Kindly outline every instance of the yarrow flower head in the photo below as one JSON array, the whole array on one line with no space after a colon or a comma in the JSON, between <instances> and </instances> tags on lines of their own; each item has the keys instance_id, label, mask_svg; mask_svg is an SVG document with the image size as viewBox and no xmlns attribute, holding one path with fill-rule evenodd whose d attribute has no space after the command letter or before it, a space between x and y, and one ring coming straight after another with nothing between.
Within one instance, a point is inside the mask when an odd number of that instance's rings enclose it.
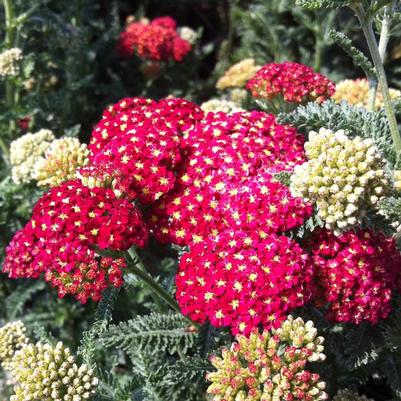
<instances>
[{"instance_id":1,"label":"yarrow flower head","mask_svg":"<svg viewBox=\"0 0 401 401\"><path fill-rule=\"evenodd\" d=\"M249 79L253 77L260 68L260 66L258 66L253 58L247 58L235 64L228 69L221 78L217 81L216 88L222 90L228 88L243 88Z\"/></svg>"},{"instance_id":2,"label":"yarrow flower head","mask_svg":"<svg viewBox=\"0 0 401 401\"><path fill-rule=\"evenodd\" d=\"M336 84L336 91L332 99L338 103L345 101L354 106L367 108L369 99L369 83L367 79L346 79ZM376 94L375 105L375 109L378 110L382 109L384 107L383 96L379 88ZM393 100L399 99L401 96L401 91L394 89L390 89L390 98Z\"/></svg>"},{"instance_id":3,"label":"yarrow flower head","mask_svg":"<svg viewBox=\"0 0 401 401\"><path fill-rule=\"evenodd\" d=\"M142 59L157 61L166 61L173 60L180 63L186 55L191 51L192 46L190 41L182 38L177 31L176 21L170 17L159 17L149 22L145 20L131 22L126 26L125 31L120 34L119 40L117 45L117 49L122 56L126 57L130 57L136 54Z\"/></svg>"},{"instance_id":4,"label":"yarrow flower head","mask_svg":"<svg viewBox=\"0 0 401 401\"><path fill-rule=\"evenodd\" d=\"M31 182L34 178L35 174L35 167L36 163L49 147L51 143L55 138L51 130L42 129L32 135L32 133L28 133L13 141L10 146L10 160L12 167L12 178L14 182L18 184Z\"/></svg>"},{"instance_id":5,"label":"yarrow flower head","mask_svg":"<svg viewBox=\"0 0 401 401\"><path fill-rule=\"evenodd\" d=\"M329 304L326 317L335 322L350 322L358 324L365 320L374 324L388 316L391 308L390 303L393 291L401 288L399 268L401 261L401 255L397 249L393 238L386 238L381 232L375 233L368 231L349 231L339 236L335 236L331 231L321 230L315 232L310 240L315 268L316 276L317 291L315 299L319 306Z\"/></svg>"},{"instance_id":6,"label":"yarrow flower head","mask_svg":"<svg viewBox=\"0 0 401 401\"><path fill-rule=\"evenodd\" d=\"M365 395L361 395L358 393L349 389L340 389L333 398L333 401L375 401L372 399L368 399Z\"/></svg>"},{"instance_id":7,"label":"yarrow flower head","mask_svg":"<svg viewBox=\"0 0 401 401\"><path fill-rule=\"evenodd\" d=\"M234 112L245 111L245 110L238 106L239 105L233 102L233 101L222 99L216 98L214 98L202 103L200 107L205 112L224 112L229 114Z\"/></svg>"},{"instance_id":8,"label":"yarrow flower head","mask_svg":"<svg viewBox=\"0 0 401 401\"><path fill-rule=\"evenodd\" d=\"M106 111L104 117L94 129L89 147L90 151L89 174L100 180L104 177L111 177L114 189L129 199L136 199L145 204L153 202L172 189L176 179L175 172L182 159L181 139L182 133L203 117L204 113L199 107L183 99L170 98L161 100L157 102L148 102L143 99L124 99L112 108ZM79 173L84 176L88 175L84 170Z\"/></svg>"},{"instance_id":9,"label":"yarrow flower head","mask_svg":"<svg viewBox=\"0 0 401 401\"><path fill-rule=\"evenodd\" d=\"M255 99L263 99L272 107L279 108L284 107L288 109L293 106L313 101L321 103L332 96L335 91L335 87L334 83L324 76L316 72L311 68L302 64L290 62L273 63L263 66L247 84L247 89L249 89Z\"/></svg>"},{"instance_id":10,"label":"yarrow flower head","mask_svg":"<svg viewBox=\"0 0 401 401\"><path fill-rule=\"evenodd\" d=\"M325 400L329 397L324 391L326 384L320 380L320 376L305 369L307 362L324 361L323 346L324 337L318 337L312 321L305 322L300 318L295 319L290 315L279 330L264 331L260 334L257 330L252 331L249 337L238 335L235 342L231 345L230 349L224 348L221 356L214 355L209 359L216 370L207 374L207 380L212 382L206 392L212 395L212 401L258 401L262 400L305 401Z\"/></svg>"},{"instance_id":11,"label":"yarrow flower head","mask_svg":"<svg viewBox=\"0 0 401 401\"><path fill-rule=\"evenodd\" d=\"M18 75L20 71L20 63L23 58L22 50L18 48L13 48L3 51L0 55L0 78L7 78L14 77Z\"/></svg>"},{"instance_id":12,"label":"yarrow flower head","mask_svg":"<svg viewBox=\"0 0 401 401\"><path fill-rule=\"evenodd\" d=\"M12 373L17 383L14 387L15 394L10 397L10 401L25 401L29 400L36 401L80 401L89 400L95 394L98 383L98 379L94 377L92 370L85 364L78 366L75 361L74 357L69 350L60 342L55 346L48 344L39 343L35 344L29 344L17 352L12 362Z\"/></svg>"},{"instance_id":13,"label":"yarrow flower head","mask_svg":"<svg viewBox=\"0 0 401 401\"><path fill-rule=\"evenodd\" d=\"M46 186L53 187L69 180L75 179L77 174L77 169L86 165L90 162L88 158L89 153L86 144L81 144L77 138L63 138L53 141L47 149L42 157L38 158L35 165L34 177L38 182L38 186Z\"/></svg>"},{"instance_id":14,"label":"yarrow flower head","mask_svg":"<svg viewBox=\"0 0 401 401\"><path fill-rule=\"evenodd\" d=\"M47 281L57 288L60 296L73 295L81 302L86 302L90 297L96 301L100 300L103 291L109 284L118 287L123 284L122 271L126 262L121 258L98 257L94 251L94 247L116 250L125 250L134 245L145 246L148 238L148 231L137 208L129 201L117 198L111 189L99 188L88 189L78 181L69 181L48 191L39 201L34 208L31 219L26 226L15 235L8 247L3 269L12 278L37 278L44 274Z\"/></svg>"},{"instance_id":15,"label":"yarrow flower head","mask_svg":"<svg viewBox=\"0 0 401 401\"><path fill-rule=\"evenodd\" d=\"M184 254L181 258L176 281L176 297L183 313L198 322L202 323L208 320L216 327L229 326L234 334L240 333L247 334L260 325L266 328L277 327L290 311L308 302L311 293L312 271L308 258L302 251L298 244L286 237L273 234L259 236L236 229L221 232L216 240L206 240L190 247L190 251Z\"/></svg>"},{"instance_id":16,"label":"yarrow flower head","mask_svg":"<svg viewBox=\"0 0 401 401\"><path fill-rule=\"evenodd\" d=\"M11 363L14 356L17 351L28 344L29 340L26 334L26 329L22 321L13 321L0 328L0 363L2 367L6 370L11 370Z\"/></svg>"},{"instance_id":17,"label":"yarrow flower head","mask_svg":"<svg viewBox=\"0 0 401 401\"><path fill-rule=\"evenodd\" d=\"M371 139L363 139L359 137L349 138L343 130L334 132L325 128L321 128L318 133L312 131L309 135L309 140L305 145L306 154L309 160L300 166L296 166L291 181L291 191L294 196L302 196L305 200L316 203L318 215L325 223L326 227L338 234L360 223L367 210L376 207L381 198L388 192L391 186L385 172L385 161Z\"/></svg>"},{"instance_id":18,"label":"yarrow flower head","mask_svg":"<svg viewBox=\"0 0 401 401\"><path fill-rule=\"evenodd\" d=\"M148 223L157 239L161 242L172 242L181 245L188 245L192 243L199 243L206 238L216 238L221 231L230 228L259 232L263 235L284 232L300 225L312 214L313 208L298 198L292 197L288 188L276 180L269 174L260 174L237 183L221 187L221 180L212 180L209 187L198 189L194 186L180 187L166 196L152 208Z\"/></svg>"},{"instance_id":19,"label":"yarrow flower head","mask_svg":"<svg viewBox=\"0 0 401 401\"><path fill-rule=\"evenodd\" d=\"M188 131L181 142L184 149L184 161L177 172L175 188L155 203L150 211L148 222L157 238L163 242L173 242L184 246L194 241L198 242L233 223L236 227L258 229L258 222L268 232L277 232L284 231L302 223L304 218L311 214L311 208L299 199L294 199L283 185L277 182L271 182L274 171L291 170L295 165L304 162L303 138L295 129L277 124L274 116L261 112L241 112L229 114L220 112L207 114L203 120Z\"/></svg>"}]
</instances>

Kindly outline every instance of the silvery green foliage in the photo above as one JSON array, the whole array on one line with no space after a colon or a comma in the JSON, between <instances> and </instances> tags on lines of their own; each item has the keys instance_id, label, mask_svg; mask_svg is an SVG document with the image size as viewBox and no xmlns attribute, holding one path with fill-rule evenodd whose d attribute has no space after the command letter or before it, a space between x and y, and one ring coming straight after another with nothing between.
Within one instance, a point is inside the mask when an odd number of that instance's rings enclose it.
<instances>
[{"instance_id":1,"label":"silvery green foliage","mask_svg":"<svg viewBox=\"0 0 401 401\"><path fill-rule=\"evenodd\" d=\"M350 4L351 3L350 1L336 0L296 0L296 4L304 8L310 9L323 8L338 8L346 6Z\"/></svg>"},{"instance_id":2,"label":"silvery green foliage","mask_svg":"<svg viewBox=\"0 0 401 401\"><path fill-rule=\"evenodd\" d=\"M327 101L322 104L317 104L311 102L304 106L300 106L293 112L286 114L280 114L278 118L279 122L292 125L306 135L311 131L317 131L321 128L327 128L335 131L343 129L348 132L353 136L359 136L363 138L371 138L375 143L384 155L390 167L397 167L400 162L393 149L390 132L387 119L384 110L376 112L370 112L363 108L352 106L345 102L338 104L332 101Z\"/></svg>"}]
</instances>

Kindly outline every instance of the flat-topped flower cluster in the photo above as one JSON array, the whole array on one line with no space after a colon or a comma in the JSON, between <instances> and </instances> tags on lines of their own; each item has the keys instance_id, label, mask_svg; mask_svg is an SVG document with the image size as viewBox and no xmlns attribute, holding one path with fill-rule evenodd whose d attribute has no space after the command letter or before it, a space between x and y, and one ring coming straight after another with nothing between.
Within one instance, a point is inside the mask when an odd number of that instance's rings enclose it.
<instances>
[{"instance_id":1,"label":"flat-topped flower cluster","mask_svg":"<svg viewBox=\"0 0 401 401\"><path fill-rule=\"evenodd\" d=\"M55 186L39 200L27 225L15 235L8 248L3 271L14 277L46 278L61 296L72 294L80 301L99 300L107 285L122 286L125 258L98 256L99 248L123 252L132 246L145 247L150 235L162 243L186 247L180 260L176 280L176 298L184 314L201 323L209 321L216 327L229 327L234 334L250 334L256 327L275 328L296 308L311 303L326 308L327 317L336 322L376 322L389 314L392 293L400 289L400 275L396 267L401 261L394 239L358 227L366 213L391 186L385 175L385 161L371 142L327 130L312 134L308 143L293 127L279 124L274 115L259 111L217 112L204 113L200 107L184 99L168 98L157 101L143 98L126 98L107 108L93 131L85 164L78 167L75 178ZM323 100L334 91L330 81L303 66L284 64L267 65L264 70L276 76L289 101ZM326 228L313 232L312 237L297 238L296 233L316 211L325 220ZM280 173L294 176L290 188L279 180Z\"/></svg>"},{"instance_id":2,"label":"flat-topped flower cluster","mask_svg":"<svg viewBox=\"0 0 401 401\"><path fill-rule=\"evenodd\" d=\"M323 337L317 336L317 331L311 321L305 322L300 318L295 319L290 315L278 329L261 333L253 330L249 337L238 335L235 342L231 345L230 349L224 348L221 356L215 355L211 357L211 362L216 371L211 372L207 375L207 379L212 382L207 391L213 397L212 401L257 401L261 400L310 401L326 400L328 396L325 392L326 383L320 380L320 376L306 369L306 363L311 362L317 362L325 360L323 341Z\"/></svg>"},{"instance_id":3,"label":"flat-topped flower cluster","mask_svg":"<svg viewBox=\"0 0 401 401\"><path fill-rule=\"evenodd\" d=\"M144 19L138 21L134 21L128 24L125 29L120 35L117 47L118 52L125 57L131 57L135 55L142 59L156 61L170 61L181 62L186 55L192 50L192 43L194 35L192 31L189 36L189 28L183 29L177 29L177 24L175 20L168 16L155 18L151 21Z\"/></svg>"}]
</instances>

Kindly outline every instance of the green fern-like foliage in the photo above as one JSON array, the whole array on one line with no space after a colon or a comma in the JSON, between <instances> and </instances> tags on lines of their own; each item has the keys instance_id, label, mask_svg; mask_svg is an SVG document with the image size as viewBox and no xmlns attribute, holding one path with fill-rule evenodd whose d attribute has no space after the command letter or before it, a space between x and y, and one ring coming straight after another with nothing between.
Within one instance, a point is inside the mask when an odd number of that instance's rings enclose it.
<instances>
[{"instance_id":1,"label":"green fern-like foliage","mask_svg":"<svg viewBox=\"0 0 401 401\"><path fill-rule=\"evenodd\" d=\"M166 314L153 313L147 316L141 316L116 325L112 325L101 335L101 342L107 347L116 347L129 352L134 349L137 350L149 350L155 353L163 353L167 352L172 354L178 352L186 353L190 348L194 346L196 339L196 332L194 332L185 318L179 315L171 313Z\"/></svg>"},{"instance_id":2,"label":"green fern-like foliage","mask_svg":"<svg viewBox=\"0 0 401 401\"><path fill-rule=\"evenodd\" d=\"M322 377L326 378L329 394L334 395L339 389L347 387L358 387L372 381L383 385L387 383L394 393L396 399L400 400L401 390L400 362L401 356L401 297L393 293L392 311L388 318L375 325L365 322L357 325L351 324L333 324L327 321L321 311L311 307L303 309L300 314L305 318L313 320L319 332L325 339L325 353L327 357L325 363L317 367Z\"/></svg>"},{"instance_id":3,"label":"green fern-like foliage","mask_svg":"<svg viewBox=\"0 0 401 401\"><path fill-rule=\"evenodd\" d=\"M200 401L205 400L206 389L207 385L204 378L207 371L211 368L208 363L198 356L184 358L171 365L166 364L160 367L148 377L147 382L144 389L146 401L156 401L160 400L179 401L183 400L190 401ZM188 383L192 384L189 387Z\"/></svg>"},{"instance_id":4,"label":"green fern-like foliage","mask_svg":"<svg viewBox=\"0 0 401 401\"><path fill-rule=\"evenodd\" d=\"M359 67L363 70L365 74L368 79L375 79L375 70L372 64L368 58L358 49L353 45L351 40L344 34L335 30L330 30L329 37L347 53L352 59L355 65Z\"/></svg>"},{"instance_id":5,"label":"green fern-like foliage","mask_svg":"<svg viewBox=\"0 0 401 401\"><path fill-rule=\"evenodd\" d=\"M334 130L344 129L351 135L357 135L366 138L372 138L385 156L391 167L395 167L399 165L399 160L393 149L391 136L385 112L382 110L378 112L369 112L365 109L352 106L345 102L337 104L332 101L327 101L320 105L312 102L304 106L300 106L292 113L279 115L279 122L293 125L306 135L311 131L316 131L323 127Z\"/></svg>"},{"instance_id":6,"label":"green fern-like foliage","mask_svg":"<svg viewBox=\"0 0 401 401\"><path fill-rule=\"evenodd\" d=\"M350 1L338 0L296 0L296 4L304 8L310 9L323 8L338 8L346 6L350 4Z\"/></svg>"},{"instance_id":7,"label":"green fern-like foliage","mask_svg":"<svg viewBox=\"0 0 401 401\"><path fill-rule=\"evenodd\" d=\"M135 377L139 377L140 387L134 391L133 399L139 399L145 401L162 401L166 400L177 401L183 400L192 401L200 401L204 399L205 387L205 371L211 367L205 358L197 356L198 338L199 333L194 330L183 316L172 313L165 314L157 313L151 313L150 315L137 317L115 325L110 325L107 330L101 333L99 342L102 347L124 351L130 362L124 362L124 369L131 369Z\"/></svg>"},{"instance_id":8,"label":"green fern-like foliage","mask_svg":"<svg viewBox=\"0 0 401 401\"><path fill-rule=\"evenodd\" d=\"M380 205L381 213L383 219L383 215L389 223L393 229L397 231L396 237L398 241L399 245L401 245L401 198L398 196L391 196L393 197L388 197L383 200Z\"/></svg>"},{"instance_id":9,"label":"green fern-like foliage","mask_svg":"<svg viewBox=\"0 0 401 401\"><path fill-rule=\"evenodd\" d=\"M117 295L117 290L114 288L108 288L103 292L103 297L98 306L95 317L95 321L89 330L83 333L81 341L81 346L79 349L79 353L86 364L95 369L97 364L95 364L97 349L96 340L106 329L108 324L111 320L112 309Z\"/></svg>"}]
</instances>

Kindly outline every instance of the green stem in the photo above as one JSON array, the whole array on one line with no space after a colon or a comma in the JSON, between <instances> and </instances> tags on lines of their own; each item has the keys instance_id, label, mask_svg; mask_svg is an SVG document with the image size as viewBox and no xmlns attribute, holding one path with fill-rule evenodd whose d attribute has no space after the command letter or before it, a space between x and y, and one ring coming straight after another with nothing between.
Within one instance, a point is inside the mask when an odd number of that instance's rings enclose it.
<instances>
[{"instance_id":1,"label":"green stem","mask_svg":"<svg viewBox=\"0 0 401 401\"><path fill-rule=\"evenodd\" d=\"M401 154L401 139L393 106L391 100L386 76L382 60L379 51L373 28L372 21L367 15L362 5L358 3L353 6L353 8L360 22L366 38L378 79L384 102L384 106L387 116L396 154Z\"/></svg>"},{"instance_id":2,"label":"green stem","mask_svg":"<svg viewBox=\"0 0 401 401\"><path fill-rule=\"evenodd\" d=\"M5 13L5 23L6 27L5 44L7 48L12 48L14 43L16 31L15 32L14 19L14 10L12 0L3 0L3 2Z\"/></svg>"},{"instance_id":3,"label":"green stem","mask_svg":"<svg viewBox=\"0 0 401 401\"><path fill-rule=\"evenodd\" d=\"M15 22L13 0L3 0L3 3L5 15L5 47L8 49L13 49L16 35L16 29ZM15 90L14 83L8 80L7 80L5 84L6 100L6 104L10 110L12 109L15 99ZM11 119L9 126L10 132L11 134L15 131L16 127L15 121ZM8 152L2 155L5 160L8 158Z\"/></svg>"},{"instance_id":4,"label":"green stem","mask_svg":"<svg viewBox=\"0 0 401 401\"><path fill-rule=\"evenodd\" d=\"M369 80L369 92L367 109L370 111L375 111L376 98L377 94L378 84L377 79L373 80Z\"/></svg>"},{"instance_id":5,"label":"green stem","mask_svg":"<svg viewBox=\"0 0 401 401\"><path fill-rule=\"evenodd\" d=\"M385 9L380 36L378 48L381 59L384 64L385 55L390 36L391 15L394 5L394 0L391 5L387 6ZM377 90L378 83L376 79L375 81L371 82L369 94L368 107L370 111L375 111L375 106Z\"/></svg>"},{"instance_id":6,"label":"green stem","mask_svg":"<svg viewBox=\"0 0 401 401\"><path fill-rule=\"evenodd\" d=\"M171 295L158 283L146 272L145 268L136 251L132 247L128 252L131 258L133 263L129 265L129 270L133 273L139 278L156 294L163 300L175 311L181 315L181 311L179 305ZM185 317L190 323L192 325L199 329L200 325L194 322L189 318Z\"/></svg>"},{"instance_id":7,"label":"green stem","mask_svg":"<svg viewBox=\"0 0 401 401\"><path fill-rule=\"evenodd\" d=\"M9 156L9 151L8 147L5 142L3 138L0 135L0 149L2 153L2 155L7 165L9 164L9 160L8 162Z\"/></svg>"},{"instance_id":8,"label":"green stem","mask_svg":"<svg viewBox=\"0 0 401 401\"><path fill-rule=\"evenodd\" d=\"M320 34L321 33L317 33L315 37L315 45L314 64L314 70L318 72L320 72L322 63L322 58L324 46L324 42Z\"/></svg>"}]
</instances>

